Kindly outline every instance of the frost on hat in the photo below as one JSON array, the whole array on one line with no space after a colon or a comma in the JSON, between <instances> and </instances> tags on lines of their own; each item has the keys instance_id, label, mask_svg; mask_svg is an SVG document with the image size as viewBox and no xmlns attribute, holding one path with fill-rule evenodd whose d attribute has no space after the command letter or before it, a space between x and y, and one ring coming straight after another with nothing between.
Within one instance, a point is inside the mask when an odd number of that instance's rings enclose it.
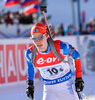
<instances>
[{"instance_id":1,"label":"frost on hat","mask_svg":"<svg viewBox=\"0 0 95 100\"><path fill-rule=\"evenodd\" d=\"M46 26L44 24L40 23L36 23L31 29L31 36L35 33L40 33L45 34L46 32Z\"/></svg>"}]
</instances>

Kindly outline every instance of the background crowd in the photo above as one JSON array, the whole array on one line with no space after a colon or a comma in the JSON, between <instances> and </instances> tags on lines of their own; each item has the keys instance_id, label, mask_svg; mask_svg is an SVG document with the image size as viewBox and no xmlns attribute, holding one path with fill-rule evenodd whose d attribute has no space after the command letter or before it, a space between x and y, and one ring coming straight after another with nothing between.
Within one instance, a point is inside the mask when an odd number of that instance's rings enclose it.
<instances>
[{"instance_id":1,"label":"background crowd","mask_svg":"<svg viewBox=\"0 0 95 100\"><path fill-rule=\"evenodd\" d=\"M62 22L58 27L54 28L53 26L53 29L55 33L56 36L61 35L65 36L68 35L68 36L71 35L78 35L76 34L84 35L95 34L95 18L91 18L87 23L85 23L84 27L82 24L81 27L81 32L78 32L78 29L74 26L70 24L71 25L64 26L64 25ZM0 24L4 24L5 23L7 27L8 25L9 24L13 25L16 24L34 24L36 19L37 20L39 21L39 19L40 19L40 22L41 20L43 24L44 22L44 18L40 18L42 19L39 18L38 20L38 15L33 17L33 14L30 14L26 16L27 15L25 15L21 12L13 12L15 13L9 12L5 12L7 13L2 14L2 16L0 16ZM50 15L48 19L52 18L50 17Z\"/></svg>"},{"instance_id":2,"label":"background crowd","mask_svg":"<svg viewBox=\"0 0 95 100\"><path fill-rule=\"evenodd\" d=\"M33 18L31 14L26 16L22 13L16 12L12 13L8 11L9 12L7 12L3 14L2 15L0 19L0 24L6 23L6 25L11 24L33 24Z\"/></svg>"}]
</instances>

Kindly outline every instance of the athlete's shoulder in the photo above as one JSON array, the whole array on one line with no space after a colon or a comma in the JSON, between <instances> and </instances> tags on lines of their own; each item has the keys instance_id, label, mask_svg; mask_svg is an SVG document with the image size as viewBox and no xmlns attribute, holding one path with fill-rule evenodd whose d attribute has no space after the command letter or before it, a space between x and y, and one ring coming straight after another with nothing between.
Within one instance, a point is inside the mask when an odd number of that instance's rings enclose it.
<instances>
[{"instance_id":1,"label":"athlete's shoulder","mask_svg":"<svg viewBox=\"0 0 95 100\"><path fill-rule=\"evenodd\" d=\"M33 52L33 48L34 44L32 44L29 48L30 51Z\"/></svg>"},{"instance_id":2,"label":"athlete's shoulder","mask_svg":"<svg viewBox=\"0 0 95 100\"><path fill-rule=\"evenodd\" d=\"M58 49L56 50L60 52L60 40L54 40L54 42L55 48Z\"/></svg>"},{"instance_id":3,"label":"athlete's shoulder","mask_svg":"<svg viewBox=\"0 0 95 100\"><path fill-rule=\"evenodd\" d=\"M33 45L32 45L26 50L25 55L28 61L31 61L31 58L29 54L31 54L33 51Z\"/></svg>"},{"instance_id":4,"label":"athlete's shoulder","mask_svg":"<svg viewBox=\"0 0 95 100\"><path fill-rule=\"evenodd\" d=\"M69 43L61 41L62 40L55 40L54 43L56 45L60 45L60 48L63 49L63 48L66 49L71 49L72 47L73 46L69 44Z\"/></svg>"},{"instance_id":5,"label":"athlete's shoulder","mask_svg":"<svg viewBox=\"0 0 95 100\"><path fill-rule=\"evenodd\" d=\"M66 49L71 49L72 47L72 45L67 42L60 41L60 47Z\"/></svg>"},{"instance_id":6,"label":"athlete's shoulder","mask_svg":"<svg viewBox=\"0 0 95 100\"><path fill-rule=\"evenodd\" d=\"M60 40L54 40L54 43L58 43L56 44L60 43Z\"/></svg>"},{"instance_id":7,"label":"athlete's shoulder","mask_svg":"<svg viewBox=\"0 0 95 100\"><path fill-rule=\"evenodd\" d=\"M70 54L72 47L72 45L66 42L60 41L60 49L63 49L63 54L67 55Z\"/></svg>"}]
</instances>

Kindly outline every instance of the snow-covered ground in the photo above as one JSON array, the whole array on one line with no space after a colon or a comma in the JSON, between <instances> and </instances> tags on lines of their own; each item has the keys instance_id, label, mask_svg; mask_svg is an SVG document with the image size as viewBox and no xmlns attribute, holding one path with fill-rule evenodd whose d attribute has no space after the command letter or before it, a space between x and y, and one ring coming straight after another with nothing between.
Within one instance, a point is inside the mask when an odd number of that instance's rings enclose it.
<instances>
[{"instance_id":1,"label":"snow-covered ground","mask_svg":"<svg viewBox=\"0 0 95 100\"><path fill-rule=\"evenodd\" d=\"M90 100L95 100L95 73L92 73L88 75L83 75L84 83L85 81L85 86L83 92L86 94L89 99ZM86 99L85 98L85 100L86 100Z\"/></svg>"},{"instance_id":2,"label":"snow-covered ground","mask_svg":"<svg viewBox=\"0 0 95 100\"><path fill-rule=\"evenodd\" d=\"M27 98L25 91L26 90L26 86L27 86L25 81L22 81L24 82L10 84L6 85L0 85L0 100L29 100L31 99ZM95 73L92 73L88 75L83 75L83 78L85 82L85 86L83 91L89 99L90 100L95 100ZM42 95L43 85L41 80L37 79L35 81L35 95L34 93L35 100L42 100ZM84 100L86 100L85 97Z\"/></svg>"}]
</instances>

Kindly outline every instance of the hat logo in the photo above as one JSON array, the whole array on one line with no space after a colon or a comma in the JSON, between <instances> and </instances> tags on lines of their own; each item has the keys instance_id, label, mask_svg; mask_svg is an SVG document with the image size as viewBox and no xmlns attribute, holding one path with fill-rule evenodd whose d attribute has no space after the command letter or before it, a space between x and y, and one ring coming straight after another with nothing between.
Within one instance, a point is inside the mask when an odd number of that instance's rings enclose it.
<instances>
[{"instance_id":1,"label":"hat logo","mask_svg":"<svg viewBox=\"0 0 95 100\"><path fill-rule=\"evenodd\" d=\"M36 32L40 30L36 29L33 31Z\"/></svg>"}]
</instances>

